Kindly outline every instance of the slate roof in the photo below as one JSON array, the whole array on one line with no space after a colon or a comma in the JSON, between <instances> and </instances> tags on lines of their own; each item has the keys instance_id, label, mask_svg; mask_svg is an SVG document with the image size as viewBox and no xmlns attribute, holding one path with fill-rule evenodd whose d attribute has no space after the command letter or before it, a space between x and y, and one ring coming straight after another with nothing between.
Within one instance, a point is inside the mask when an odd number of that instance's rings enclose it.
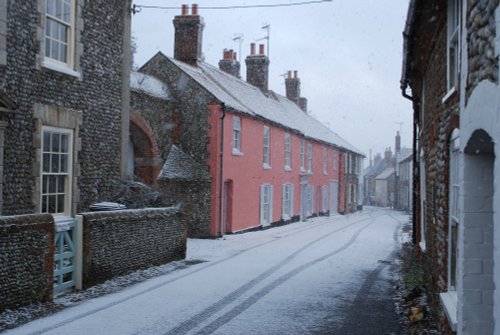
<instances>
[{"instance_id":1,"label":"slate roof","mask_svg":"<svg viewBox=\"0 0 500 335\"><path fill-rule=\"evenodd\" d=\"M170 92L167 86L159 80L154 77L153 76L138 72L132 72L130 76L130 87L132 91L140 92L145 93L151 96L165 100L170 100L171 97Z\"/></svg>"},{"instance_id":2,"label":"slate roof","mask_svg":"<svg viewBox=\"0 0 500 335\"><path fill-rule=\"evenodd\" d=\"M393 174L395 173L395 168L391 167L389 167L383 171L378 175L377 175L375 179L383 180L388 178Z\"/></svg>"},{"instance_id":3,"label":"slate roof","mask_svg":"<svg viewBox=\"0 0 500 335\"><path fill-rule=\"evenodd\" d=\"M173 144L159 175L157 180L172 180L195 181L206 181L210 180L210 176L204 165L199 163L193 158L174 145Z\"/></svg>"},{"instance_id":4,"label":"slate roof","mask_svg":"<svg viewBox=\"0 0 500 335\"><path fill-rule=\"evenodd\" d=\"M161 54L188 75L234 112L238 112L262 118L302 134L308 138L324 142L360 155L365 156L362 152L348 142L312 116L305 113L293 102L282 96L273 92L268 95L263 94L258 88L240 79L226 73L213 66L203 62L199 62L197 67L194 67Z\"/></svg>"}]
</instances>

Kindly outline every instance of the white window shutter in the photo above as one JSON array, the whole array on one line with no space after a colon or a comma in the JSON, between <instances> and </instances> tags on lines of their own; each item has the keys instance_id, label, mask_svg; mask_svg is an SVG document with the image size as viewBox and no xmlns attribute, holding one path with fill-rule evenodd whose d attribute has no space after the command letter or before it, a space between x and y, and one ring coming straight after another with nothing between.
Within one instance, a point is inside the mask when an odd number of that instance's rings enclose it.
<instances>
[{"instance_id":1,"label":"white window shutter","mask_svg":"<svg viewBox=\"0 0 500 335\"><path fill-rule=\"evenodd\" d=\"M269 207L269 224L273 222L273 189L273 185L269 185L269 192L270 190L269 199L270 202Z\"/></svg>"},{"instance_id":2,"label":"white window shutter","mask_svg":"<svg viewBox=\"0 0 500 335\"><path fill-rule=\"evenodd\" d=\"M265 224L264 211L264 206L263 201L264 203L264 197L265 187L266 186L262 185L260 187L260 222L262 225Z\"/></svg>"},{"instance_id":3,"label":"white window shutter","mask_svg":"<svg viewBox=\"0 0 500 335\"><path fill-rule=\"evenodd\" d=\"M286 184L283 184L282 187L282 218L284 218L286 214L285 211L285 198L286 188Z\"/></svg>"},{"instance_id":4,"label":"white window shutter","mask_svg":"<svg viewBox=\"0 0 500 335\"><path fill-rule=\"evenodd\" d=\"M290 184L291 188L290 195L290 216L293 217L294 215L294 184Z\"/></svg>"}]
</instances>

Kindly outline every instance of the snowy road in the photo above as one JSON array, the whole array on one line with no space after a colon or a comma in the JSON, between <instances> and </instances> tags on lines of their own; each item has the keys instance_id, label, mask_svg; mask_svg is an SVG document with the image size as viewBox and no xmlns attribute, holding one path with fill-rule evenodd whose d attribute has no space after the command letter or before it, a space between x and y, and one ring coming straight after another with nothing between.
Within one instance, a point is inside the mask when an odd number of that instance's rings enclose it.
<instances>
[{"instance_id":1,"label":"snowy road","mask_svg":"<svg viewBox=\"0 0 500 335\"><path fill-rule=\"evenodd\" d=\"M160 334L349 334L389 334L397 331L397 319L391 316L393 307L391 302L388 265L398 247L400 226L410 218L398 212L366 207L362 212L344 216L323 217L268 230L230 236L217 240L190 240L188 246L188 259L204 261L125 289L117 293L86 301L74 307L6 332L6 334L93 334Z\"/></svg>"}]
</instances>

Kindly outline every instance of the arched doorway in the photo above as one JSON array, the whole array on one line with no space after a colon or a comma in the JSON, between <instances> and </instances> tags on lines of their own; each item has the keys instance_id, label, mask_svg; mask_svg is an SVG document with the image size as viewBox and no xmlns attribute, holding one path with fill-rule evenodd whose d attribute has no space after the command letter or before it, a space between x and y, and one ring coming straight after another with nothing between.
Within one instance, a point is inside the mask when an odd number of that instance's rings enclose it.
<instances>
[{"instance_id":1,"label":"arched doorway","mask_svg":"<svg viewBox=\"0 0 500 335\"><path fill-rule=\"evenodd\" d=\"M144 119L138 113L133 113L130 124L130 137L129 160L129 171L149 185L155 186L157 183L156 179L157 179L160 169L160 162L157 145L152 131Z\"/></svg>"},{"instance_id":2,"label":"arched doorway","mask_svg":"<svg viewBox=\"0 0 500 335\"><path fill-rule=\"evenodd\" d=\"M494 144L491 137L483 130L476 130L470 138L464 150L464 165L462 201L463 227L460 231L463 233L462 264L461 268L462 294L461 304L462 322L461 329L466 333L470 333L475 329L491 329L492 334L494 327L494 294L495 288L493 272L494 238L494 216L493 208L494 186L494 165L495 161Z\"/></svg>"}]
</instances>

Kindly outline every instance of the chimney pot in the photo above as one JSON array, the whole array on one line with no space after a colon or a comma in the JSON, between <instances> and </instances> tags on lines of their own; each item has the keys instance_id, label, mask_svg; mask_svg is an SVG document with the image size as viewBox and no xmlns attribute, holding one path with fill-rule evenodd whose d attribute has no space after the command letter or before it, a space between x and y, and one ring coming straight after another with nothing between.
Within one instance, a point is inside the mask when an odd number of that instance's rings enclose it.
<instances>
[{"instance_id":1,"label":"chimney pot","mask_svg":"<svg viewBox=\"0 0 500 335\"><path fill-rule=\"evenodd\" d=\"M265 44L260 44L259 47L259 55L264 55L264 50L265 52L264 45Z\"/></svg>"},{"instance_id":2,"label":"chimney pot","mask_svg":"<svg viewBox=\"0 0 500 335\"><path fill-rule=\"evenodd\" d=\"M237 60L237 54L235 51L233 54L233 60Z\"/></svg>"},{"instance_id":3,"label":"chimney pot","mask_svg":"<svg viewBox=\"0 0 500 335\"><path fill-rule=\"evenodd\" d=\"M292 78L292 71L288 71L288 78Z\"/></svg>"},{"instance_id":4,"label":"chimney pot","mask_svg":"<svg viewBox=\"0 0 500 335\"><path fill-rule=\"evenodd\" d=\"M174 59L179 60L191 65L196 66L198 61L203 59L202 52L202 38L204 25L202 17L198 15L190 16L188 13L188 5L182 5L182 15L175 16L173 22L175 31L174 48ZM197 13L197 5L192 5L192 9L193 13Z\"/></svg>"},{"instance_id":5,"label":"chimney pot","mask_svg":"<svg viewBox=\"0 0 500 335\"><path fill-rule=\"evenodd\" d=\"M229 74L238 78L240 78L240 64L237 60L236 62L236 57L234 52L233 49L227 50L229 49L224 49L223 58L223 59L219 61L219 69Z\"/></svg>"},{"instance_id":6,"label":"chimney pot","mask_svg":"<svg viewBox=\"0 0 500 335\"><path fill-rule=\"evenodd\" d=\"M255 49L256 47L255 43L251 43L250 46L250 53L251 55L255 55Z\"/></svg>"},{"instance_id":7,"label":"chimney pot","mask_svg":"<svg viewBox=\"0 0 500 335\"><path fill-rule=\"evenodd\" d=\"M192 15L198 15L198 4L192 4Z\"/></svg>"},{"instance_id":8,"label":"chimney pot","mask_svg":"<svg viewBox=\"0 0 500 335\"><path fill-rule=\"evenodd\" d=\"M298 78L298 72L296 69L294 72L294 78Z\"/></svg>"},{"instance_id":9,"label":"chimney pot","mask_svg":"<svg viewBox=\"0 0 500 335\"><path fill-rule=\"evenodd\" d=\"M188 5L184 4L182 6L182 14L183 16L188 14Z\"/></svg>"}]
</instances>

